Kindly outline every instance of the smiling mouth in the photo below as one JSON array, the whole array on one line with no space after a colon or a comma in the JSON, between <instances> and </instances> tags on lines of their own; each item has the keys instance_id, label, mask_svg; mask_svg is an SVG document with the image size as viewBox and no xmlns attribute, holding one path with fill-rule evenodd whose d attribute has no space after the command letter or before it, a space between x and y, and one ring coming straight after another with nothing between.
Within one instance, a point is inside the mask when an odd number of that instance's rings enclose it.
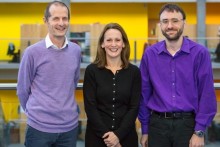
<instances>
[{"instance_id":1,"label":"smiling mouth","mask_svg":"<svg viewBox=\"0 0 220 147\"><path fill-rule=\"evenodd\" d=\"M57 28L58 31L65 31L67 29L63 28Z\"/></svg>"},{"instance_id":2,"label":"smiling mouth","mask_svg":"<svg viewBox=\"0 0 220 147\"><path fill-rule=\"evenodd\" d=\"M112 52L117 52L119 50L117 48L108 49Z\"/></svg>"},{"instance_id":3,"label":"smiling mouth","mask_svg":"<svg viewBox=\"0 0 220 147\"><path fill-rule=\"evenodd\" d=\"M166 33L169 35L177 34L176 33L176 31L167 31Z\"/></svg>"}]
</instances>

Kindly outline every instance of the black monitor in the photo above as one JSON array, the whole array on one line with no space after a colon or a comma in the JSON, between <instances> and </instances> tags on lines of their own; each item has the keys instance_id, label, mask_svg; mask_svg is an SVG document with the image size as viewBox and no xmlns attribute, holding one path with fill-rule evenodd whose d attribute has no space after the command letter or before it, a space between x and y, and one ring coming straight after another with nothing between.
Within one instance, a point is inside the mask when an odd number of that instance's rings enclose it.
<instances>
[{"instance_id":1,"label":"black monitor","mask_svg":"<svg viewBox=\"0 0 220 147\"><path fill-rule=\"evenodd\" d=\"M8 48L7 55L14 55L15 47L16 46L12 43L9 43Z\"/></svg>"},{"instance_id":2,"label":"black monitor","mask_svg":"<svg viewBox=\"0 0 220 147\"><path fill-rule=\"evenodd\" d=\"M20 61L20 50L17 50L19 51L15 53L15 45L13 43L9 43L7 53L7 55L12 56L12 59L8 62L12 62L19 63Z\"/></svg>"}]
</instances>

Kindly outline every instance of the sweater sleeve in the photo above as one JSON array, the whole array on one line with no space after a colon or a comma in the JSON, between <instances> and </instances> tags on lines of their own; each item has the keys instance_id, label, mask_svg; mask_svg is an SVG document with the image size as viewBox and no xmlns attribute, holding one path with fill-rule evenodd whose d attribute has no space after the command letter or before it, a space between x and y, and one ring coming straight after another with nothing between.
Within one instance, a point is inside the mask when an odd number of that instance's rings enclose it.
<instances>
[{"instance_id":1,"label":"sweater sleeve","mask_svg":"<svg viewBox=\"0 0 220 147\"><path fill-rule=\"evenodd\" d=\"M94 129L98 137L102 137L105 133L109 131L109 130L106 126L102 120L102 119L98 111L96 99L96 91L97 91L95 75L94 70L91 68L93 67L89 65L86 69L84 77L83 89L84 103L85 107L85 111L87 115L88 119L88 123L92 125L92 129Z\"/></svg>"},{"instance_id":2,"label":"sweater sleeve","mask_svg":"<svg viewBox=\"0 0 220 147\"><path fill-rule=\"evenodd\" d=\"M34 64L34 60L32 56L31 57L30 52L27 48L22 58L20 65L18 74L17 91L17 95L19 99L21 105L24 110L26 110L26 104L28 100L29 96L31 93L31 85L34 78L35 73Z\"/></svg>"},{"instance_id":3,"label":"sweater sleeve","mask_svg":"<svg viewBox=\"0 0 220 147\"><path fill-rule=\"evenodd\" d=\"M78 64L75 75L74 79L75 87L77 87L78 82L80 78L80 67L81 59L81 55L79 54L81 54L79 50L78 55L79 53L78 58L79 59Z\"/></svg>"}]
</instances>

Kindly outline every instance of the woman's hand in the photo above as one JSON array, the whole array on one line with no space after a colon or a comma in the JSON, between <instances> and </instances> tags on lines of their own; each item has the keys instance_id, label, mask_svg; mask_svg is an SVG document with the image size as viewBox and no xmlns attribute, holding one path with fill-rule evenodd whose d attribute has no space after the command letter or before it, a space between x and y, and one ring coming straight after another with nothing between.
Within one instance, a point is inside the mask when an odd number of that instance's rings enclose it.
<instances>
[{"instance_id":1,"label":"woman's hand","mask_svg":"<svg viewBox=\"0 0 220 147\"><path fill-rule=\"evenodd\" d=\"M108 147L118 147L122 146L120 145L118 137L112 132L108 132L104 134L103 137L104 141L107 146ZM117 145L119 146L116 146Z\"/></svg>"}]
</instances>

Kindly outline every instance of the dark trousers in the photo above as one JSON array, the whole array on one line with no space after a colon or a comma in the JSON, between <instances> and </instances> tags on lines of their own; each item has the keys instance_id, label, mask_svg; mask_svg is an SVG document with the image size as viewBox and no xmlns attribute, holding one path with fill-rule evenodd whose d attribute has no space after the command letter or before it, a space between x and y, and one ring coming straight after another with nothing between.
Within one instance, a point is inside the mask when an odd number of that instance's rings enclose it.
<instances>
[{"instance_id":1,"label":"dark trousers","mask_svg":"<svg viewBox=\"0 0 220 147\"><path fill-rule=\"evenodd\" d=\"M195 123L195 119L194 117L182 118L167 118L161 117L155 114L152 114L150 120L148 139L149 147L189 147L189 142L193 134L194 130Z\"/></svg>"},{"instance_id":2,"label":"dark trousers","mask_svg":"<svg viewBox=\"0 0 220 147\"><path fill-rule=\"evenodd\" d=\"M25 146L28 147L76 147L77 136L78 132L78 127L68 132L60 133L52 133L42 132L33 128L29 126L27 126L27 129L25 141Z\"/></svg>"}]
</instances>

